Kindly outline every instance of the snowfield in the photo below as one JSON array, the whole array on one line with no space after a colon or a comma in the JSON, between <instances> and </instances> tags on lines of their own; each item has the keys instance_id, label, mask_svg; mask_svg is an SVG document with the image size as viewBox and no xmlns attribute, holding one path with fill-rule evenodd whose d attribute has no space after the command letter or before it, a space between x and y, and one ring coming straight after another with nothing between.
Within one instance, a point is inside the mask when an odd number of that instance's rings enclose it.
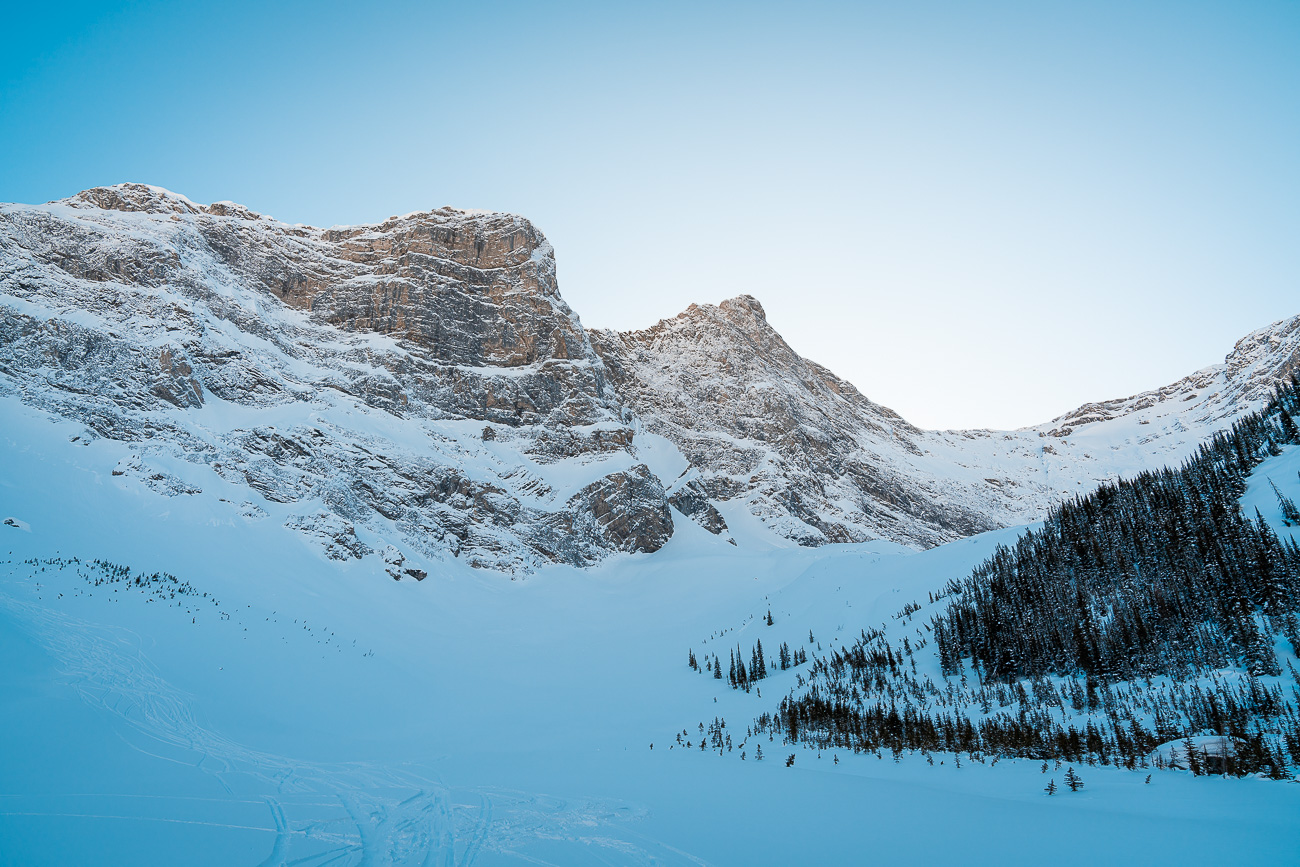
<instances>
[{"instance_id":1,"label":"snowfield","mask_svg":"<svg viewBox=\"0 0 1300 867\"><path fill-rule=\"evenodd\" d=\"M886 542L801 548L769 531L738 502L723 510L735 546L686 519L656 554L618 554L589 570L552 565L523 580L409 552L402 566L427 572L425 580L392 580L381 550L340 562L284 523L274 502L247 503L247 489L204 477L204 496L169 495L138 474L103 471L131 457L129 444L82 437L85 428L0 397L0 517L0 581L0 864L240 865L975 864L1284 864L1300 862L1300 784L1192 776L1185 772L1076 767L1086 786L1051 797L1038 762L1003 760L992 766L947 756L820 754L757 738L747 755L700 748L701 728L722 720L738 747L754 717L775 707L805 667L774 673L750 694L688 669L687 654L721 653L736 645L836 647L968 570L1019 531L999 530L918 553ZM1300 449L1260 466L1244 499L1247 509L1274 507L1265 477L1300 493Z\"/></svg>"}]
</instances>

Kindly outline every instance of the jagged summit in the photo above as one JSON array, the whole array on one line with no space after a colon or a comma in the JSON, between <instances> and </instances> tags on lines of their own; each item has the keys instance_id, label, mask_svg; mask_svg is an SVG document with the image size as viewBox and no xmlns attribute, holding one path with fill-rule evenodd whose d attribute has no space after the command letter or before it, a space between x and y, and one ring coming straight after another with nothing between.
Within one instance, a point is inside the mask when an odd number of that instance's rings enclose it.
<instances>
[{"instance_id":1,"label":"jagged summit","mask_svg":"<svg viewBox=\"0 0 1300 867\"><path fill-rule=\"evenodd\" d=\"M918 431L894 412L867 399L853 385L796 353L767 321L760 302L744 294L716 305L691 305L685 312L646 329L622 333L592 330L592 340L618 392L654 431L675 442L701 474L704 489L717 500L743 499L753 513L778 532L804 545L883 538L922 547L996 526L977 511L960 504L940 504L917 490L898 469L903 455L919 456Z\"/></svg>"},{"instance_id":2,"label":"jagged summit","mask_svg":"<svg viewBox=\"0 0 1300 867\"><path fill-rule=\"evenodd\" d=\"M826 368L799 355L767 321L764 307L751 295L740 295L717 304L693 304L675 317L663 320L647 329L622 333L619 337L636 344L673 350L674 359L668 361L661 372L663 376L675 376L679 382L715 381L722 375L736 375L753 382L758 389L767 390L786 380L797 383L797 390L806 390L834 396L848 403L861 407L880 420L872 424L882 430L895 427L914 433L919 432L893 411L869 400L850 383L836 376ZM603 330L591 332L596 341L615 339L616 332ZM617 366L618 358L611 353L601 352L607 365ZM775 409L801 412L799 407L788 403ZM777 373L777 378L762 378L768 373ZM672 364L688 361L674 370ZM627 382L615 374L617 381Z\"/></svg>"},{"instance_id":3,"label":"jagged summit","mask_svg":"<svg viewBox=\"0 0 1300 867\"><path fill-rule=\"evenodd\" d=\"M731 321L739 325L743 325L748 317L765 326L766 322L766 313L760 302L752 296L747 294L743 294L722 301L717 305L701 304L692 304L675 318L688 318L694 315L708 315L708 311L713 310L719 311Z\"/></svg>"},{"instance_id":4,"label":"jagged summit","mask_svg":"<svg viewBox=\"0 0 1300 867\"><path fill-rule=\"evenodd\" d=\"M75 207L143 213L164 214L174 213L183 214L194 214L206 212L206 208L191 201L185 196L157 186L130 182L92 188L80 192L69 198L55 201L50 204L64 204Z\"/></svg>"}]
</instances>

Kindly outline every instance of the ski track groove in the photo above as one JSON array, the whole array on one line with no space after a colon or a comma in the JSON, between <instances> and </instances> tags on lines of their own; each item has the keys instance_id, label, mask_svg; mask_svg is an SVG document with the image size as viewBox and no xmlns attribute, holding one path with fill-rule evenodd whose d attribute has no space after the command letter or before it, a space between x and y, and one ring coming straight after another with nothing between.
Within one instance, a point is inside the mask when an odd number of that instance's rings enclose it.
<instances>
[{"instance_id":1,"label":"ski track groove","mask_svg":"<svg viewBox=\"0 0 1300 867\"><path fill-rule=\"evenodd\" d=\"M661 864L665 861L624 840L574 836L562 830L575 823L608 823L607 806L529 793L497 793L460 789L476 798L477 806L455 804L450 791L429 768L389 767L366 763L306 763L247 747L200 725L192 709L192 698L160 677L143 650L142 636L124 627L95 624L0 591L0 607L61 665L61 674L87 705L104 710L165 750L149 750L118 733L128 747L152 758L192 767L213 778L233 797L224 803L251 803L237 796L226 778L251 778L275 794L261 799L270 812L274 827L267 828L161 817L103 816L254 830L275 835L270 851L258 867L286 867L311 864L322 867L342 862L352 867L417 864L439 867L473 867L486 847L506 856L534 863L549 863L519 851L517 843L557 837L615 852L626 862ZM339 832L338 821L292 820L294 810L323 806L318 796L332 794L348 815L354 830ZM645 842L675 855L674 862L699 865L706 862L642 836ZM338 844L324 852L294 852L313 841ZM195 757L185 760L162 753L173 750ZM313 794L318 797L298 804L293 796ZM88 813L51 813L47 815L92 816Z\"/></svg>"}]
</instances>

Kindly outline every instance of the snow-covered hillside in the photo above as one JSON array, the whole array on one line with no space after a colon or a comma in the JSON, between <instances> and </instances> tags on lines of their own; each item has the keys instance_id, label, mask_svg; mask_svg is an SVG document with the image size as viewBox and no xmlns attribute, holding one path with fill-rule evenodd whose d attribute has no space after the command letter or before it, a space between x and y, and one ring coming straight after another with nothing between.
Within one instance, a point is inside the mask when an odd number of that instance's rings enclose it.
<instances>
[{"instance_id":1,"label":"snow-covered hillside","mask_svg":"<svg viewBox=\"0 0 1300 867\"><path fill-rule=\"evenodd\" d=\"M285 225L228 202L202 206L157 188L121 184L42 206L0 207L0 699L0 864L281 865L1028 863L1289 863L1299 858L1300 790L1294 784L1086 767L1084 791L1047 798L1038 761L821 750L754 732L755 719L807 684L809 663L774 672L747 693L686 664L760 641L825 657L874 628L915 629L906 612L981 562L1059 499L1187 454L1200 439L1258 404L1296 362L1296 321L1244 339L1227 362L1153 394L1084 408L1039 429L921 432L786 346L752 298L699 307L644 332L589 334L559 296L551 247L520 217L444 209L332 230ZM1294 448L1260 467L1244 498L1274 517L1260 474L1300 496Z\"/></svg>"},{"instance_id":2,"label":"snow-covered hillside","mask_svg":"<svg viewBox=\"0 0 1300 867\"><path fill-rule=\"evenodd\" d=\"M822 753L763 740L724 754L698 748L700 732L724 719L738 746L754 716L771 710L801 671L776 672L754 694L731 690L686 668L687 654L738 644L806 644L810 628L824 651L853 641L862 626L889 621L905 605L968 570L1016 531L1000 530L918 553L883 542L815 548L776 545L743 509L727 512L736 547L688 521L654 554L616 554L591 569L547 566L526 583L413 553L408 564L430 572L425 581L392 581L375 559L336 560L276 520L251 520L196 496L163 497L135 479L97 470L131 452L129 443L81 438L82 427L8 399L0 416L0 642L6 663L0 670L0 862L27 865L102 864L161 865L561 864L1024 863L1289 863L1297 857L1300 788L1281 782L1197 778L1173 770L1154 774L1086 767L1084 791L1047 798L1037 762L1003 760L994 766L946 757Z\"/></svg>"}]
</instances>

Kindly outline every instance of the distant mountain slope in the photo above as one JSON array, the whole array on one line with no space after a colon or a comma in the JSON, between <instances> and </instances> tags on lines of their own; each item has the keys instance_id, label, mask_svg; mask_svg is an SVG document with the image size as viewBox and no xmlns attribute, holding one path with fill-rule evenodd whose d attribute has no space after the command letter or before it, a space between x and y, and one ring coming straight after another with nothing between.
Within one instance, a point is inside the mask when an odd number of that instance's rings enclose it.
<instances>
[{"instance_id":1,"label":"distant mountain slope","mask_svg":"<svg viewBox=\"0 0 1300 867\"><path fill-rule=\"evenodd\" d=\"M1268 400L1275 388L1300 369L1300 315L1255 331L1239 340L1222 364L1210 366L1169 385L1126 398L1090 403L1034 429L1047 430L1052 437L1067 437L1089 425L1135 414L1147 422L1178 415L1186 424L1223 426L1224 420L1238 417L1246 412L1246 407L1255 407ZM1163 411L1143 415L1143 411L1158 407Z\"/></svg>"},{"instance_id":2,"label":"distant mountain slope","mask_svg":"<svg viewBox=\"0 0 1300 867\"><path fill-rule=\"evenodd\" d=\"M747 295L716 305L693 305L681 314L638 332L591 331L592 341L620 394L652 430L675 442L701 473L703 487L718 500L740 500L772 529L803 544L883 538L922 548L988 529L1035 521L1064 497L1092 490L1101 482L1181 460L1203 438L1260 405L1272 388L1300 365L1300 317L1270 326L1240 340L1223 365L1210 367L1165 388L1126 399L1089 404L1050 423L1018 431L922 431L860 394L852 385L795 353L769 324L760 303Z\"/></svg>"}]
</instances>

